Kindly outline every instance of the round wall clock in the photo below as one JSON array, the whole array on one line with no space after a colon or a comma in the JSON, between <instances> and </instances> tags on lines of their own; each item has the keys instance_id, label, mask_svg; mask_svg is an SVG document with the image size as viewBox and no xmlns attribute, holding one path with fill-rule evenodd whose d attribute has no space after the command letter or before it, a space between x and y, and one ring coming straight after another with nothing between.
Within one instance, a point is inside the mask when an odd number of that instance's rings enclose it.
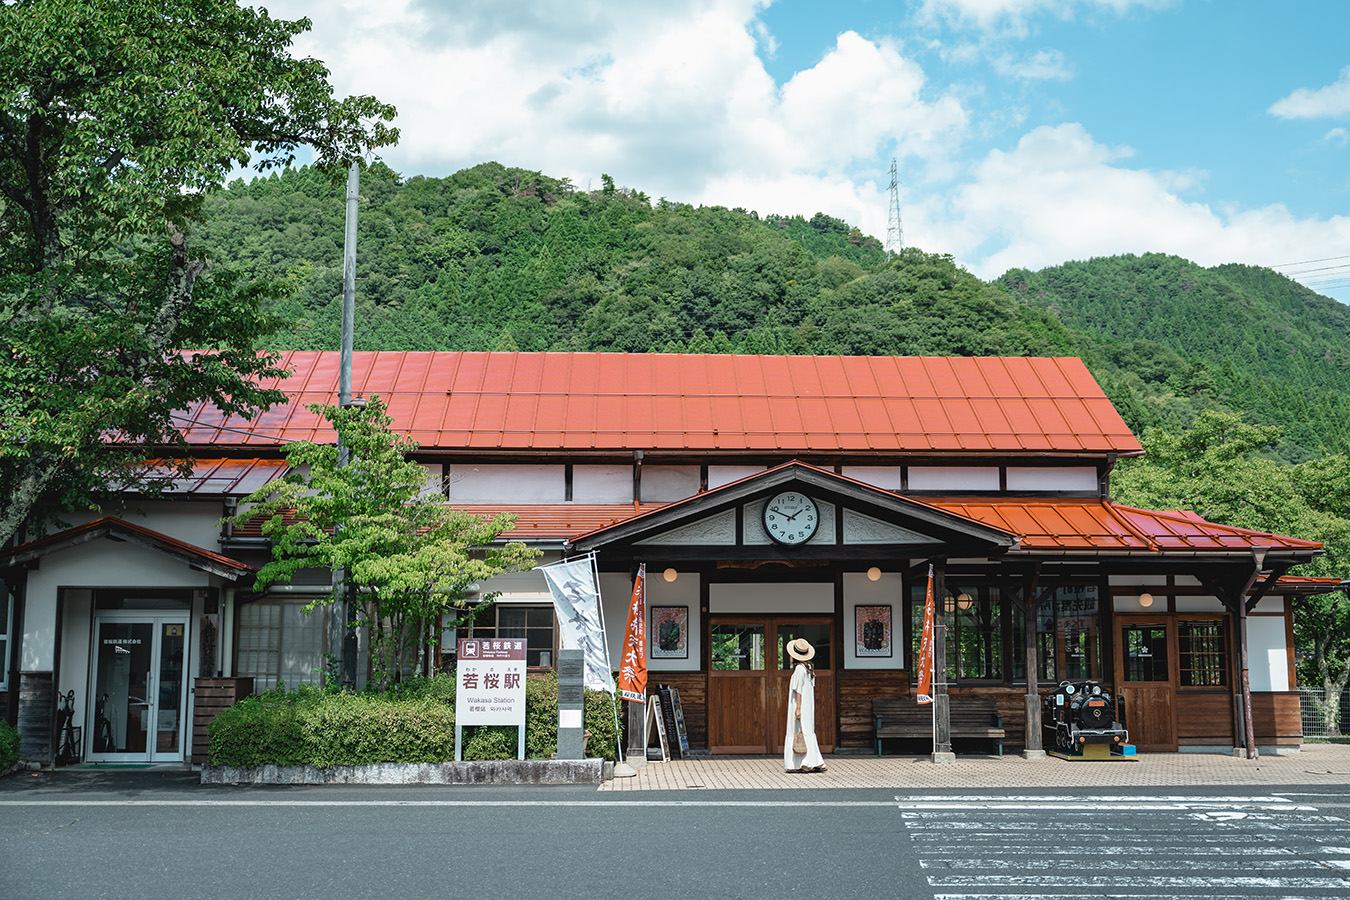
<instances>
[{"instance_id":1,"label":"round wall clock","mask_svg":"<svg viewBox=\"0 0 1350 900\"><path fill-rule=\"evenodd\" d=\"M784 491L770 498L764 508L763 523L765 530L774 541L787 545L798 545L809 541L817 531L819 524L819 512L814 501L802 493L795 491Z\"/></svg>"}]
</instances>

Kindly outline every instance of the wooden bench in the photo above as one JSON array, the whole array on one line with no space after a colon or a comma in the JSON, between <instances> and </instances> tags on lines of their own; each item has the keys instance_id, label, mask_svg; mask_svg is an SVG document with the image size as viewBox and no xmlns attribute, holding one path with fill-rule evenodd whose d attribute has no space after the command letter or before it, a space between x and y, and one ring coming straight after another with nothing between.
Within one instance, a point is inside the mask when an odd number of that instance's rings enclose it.
<instances>
[{"instance_id":1,"label":"wooden bench","mask_svg":"<svg viewBox=\"0 0 1350 900\"><path fill-rule=\"evenodd\" d=\"M930 704L919 705L914 699L889 699L877 698L872 701L877 751L881 756L883 739L933 739L933 714ZM1002 756L1005 731L995 704L992 700L973 698L962 698L950 702L950 738L955 739L987 739L992 741L998 755Z\"/></svg>"}]
</instances>

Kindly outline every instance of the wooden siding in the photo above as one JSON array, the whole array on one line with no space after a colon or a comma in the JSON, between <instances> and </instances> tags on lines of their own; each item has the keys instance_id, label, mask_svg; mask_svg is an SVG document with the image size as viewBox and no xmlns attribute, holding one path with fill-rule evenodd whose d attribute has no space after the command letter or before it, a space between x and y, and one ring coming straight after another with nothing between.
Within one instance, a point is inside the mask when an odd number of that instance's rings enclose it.
<instances>
[{"instance_id":1,"label":"wooden siding","mask_svg":"<svg viewBox=\"0 0 1350 900\"><path fill-rule=\"evenodd\" d=\"M1231 693L1227 689L1219 691L1196 692L1192 691L1177 691L1176 698L1177 739L1179 745L1209 745L1230 746L1234 745L1234 701Z\"/></svg>"},{"instance_id":2,"label":"wooden siding","mask_svg":"<svg viewBox=\"0 0 1350 900\"><path fill-rule=\"evenodd\" d=\"M707 750L708 745L707 688L707 675L701 672L662 672L648 674L648 694L655 694L656 684L668 684L679 691L687 733L691 749Z\"/></svg>"},{"instance_id":3,"label":"wooden siding","mask_svg":"<svg viewBox=\"0 0 1350 900\"><path fill-rule=\"evenodd\" d=\"M907 672L895 670L842 670L837 672L838 694L837 706L839 718L838 747L852 749L875 748L875 732L871 703L874 698L902 698L910 696L910 692Z\"/></svg>"},{"instance_id":4,"label":"wooden siding","mask_svg":"<svg viewBox=\"0 0 1350 900\"><path fill-rule=\"evenodd\" d=\"M209 753L208 727L220 711L234 705L239 700L252 694L254 690L254 679L250 677L236 678L197 678L194 682L195 703L194 707L191 758L192 765L200 765L206 763Z\"/></svg>"},{"instance_id":5,"label":"wooden siding","mask_svg":"<svg viewBox=\"0 0 1350 900\"><path fill-rule=\"evenodd\" d=\"M21 674L18 695L17 729L20 736L20 758L48 764L53 757L52 736L54 708L53 672L26 672Z\"/></svg>"},{"instance_id":6,"label":"wooden siding","mask_svg":"<svg viewBox=\"0 0 1350 900\"><path fill-rule=\"evenodd\" d=\"M1302 742L1300 699L1297 692L1252 693L1253 721L1258 745L1269 744L1299 746Z\"/></svg>"}]
</instances>

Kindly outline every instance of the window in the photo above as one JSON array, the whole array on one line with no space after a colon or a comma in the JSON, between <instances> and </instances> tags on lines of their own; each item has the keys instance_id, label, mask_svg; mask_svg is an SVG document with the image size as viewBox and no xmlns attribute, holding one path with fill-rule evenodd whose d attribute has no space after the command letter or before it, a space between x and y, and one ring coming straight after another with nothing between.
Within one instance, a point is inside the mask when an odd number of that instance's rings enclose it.
<instances>
[{"instance_id":1,"label":"window","mask_svg":"<svg viewBox=\"0 0 1350 900\"><path fill-rule=\"evenodd\" d=\"M947 625L947 670L951 681L1026 682L1024 614L996 583L974 581L967 576L948 574L945 587L948 594L938 612L945 612ZM1096 583L1059 586L1052 597L1041 602L1037 618L1036 652L1038 681L1053 683L1066 680L1097 680L1102 678L1103 660L1099 587ZM911 647L911 660L916 659L921 635L926 583L919 581L910 585Z\"/></svg>"},{"instance_id":2,"label":"window","mask_svg":"<svg viewBox=\"0 0 1350 900\"><path fill-rule=\"evenodd\" d=\"M294 688L301 684L321 684L325 645L325 612L305 613L303 603L283 600L258 600L241 606L239 610L238 647L236 654L236 674L242 677L254 677L257 692L273 688L281 684L288 688Z\"/></svg>"},{"instance_id":3,"label":"window","mask_svg":"<svg viewBox=\"0 0 1350 900\"><path fill-rule=\"evenodd\" d=\"M1167 628L1164 624L1127 624L1122 628L1124 649L1123 669L1125 682L1164 682L1169 680Z\"/></svg>"},{"instance_id":4,"label":"window","mask_svg":"<svg viewBox=\"0 0 1350 900\"><path fill-rule=\"evenodd\" d=\"M1179 677L1180 687L1226 687L1228 683L1228 668L1225 650L1225 634L1224 623L1220 620L1182 620L1177 623Z\"/></svg>"},{"instance_id":5,"label":"window","mask_svg":"<svg viewBox=\"0 0 1350 900\"><path fill-rule=\"evenodd\" d=\"M469 615L461 626L465 637L482 638L525 638L527 646L526 667L552 667L554 659L554 611L552 605L497 604L482 608ZM455 612L445 614L442 619L441 671L449 671L453 665L457 644L458 630L450 625L462 614Z\"/></svg>"},{"instance_id":6,"label":"window","mask_svg":"<svg viewBox=\"0 0 1350 900\"><path fill-rule=\"evenodd\" d=\"M947 582L948 595L937 613L947 615L947 638L946 645L948 677L954 681L1004 681L1006 652L1005 639L1008 614L997 587L989 584L979 584L949 578ZM920 582L911 589L912 659L917 659L922 630L926 585Z\"/></svg>"},{"instance_id":7,"label":"window","mask_svg":"<svg viewBox=\"0 0 1350 900\"><path fill-rule=\"evenodd\" d=\"M1065 681L1097 680L1102 677L1099 591L1096 585L1081 584L1062 587L1056 590L1053 598L1042 602L1038 610L1037 635L1037 680L1054 683ZM1022 639L1021 615L1019 611L1016 630L1019 664L1024 655L1020 648L1025 645ZM1024 663L1017 666L1017 677L1024 677Z\"/></svg>"}]
</instances>

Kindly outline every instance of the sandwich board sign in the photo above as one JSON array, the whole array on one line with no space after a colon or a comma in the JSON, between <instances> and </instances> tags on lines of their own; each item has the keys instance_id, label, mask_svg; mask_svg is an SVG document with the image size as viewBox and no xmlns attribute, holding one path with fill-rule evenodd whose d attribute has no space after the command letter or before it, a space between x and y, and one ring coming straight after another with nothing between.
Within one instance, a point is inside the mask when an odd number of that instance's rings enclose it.
<instances>
[{"instance_id":1,"label":"sandwich board sign","mask_svg":"<svg viewBox=\"0 0 1350 900\"><path fill-rule=\"evenodd\" d=\"M466 638L458 640L456 672L455 760L462 760L462 727L468 725L514 725L518 727L518 759L524 759L526 646L526 639L480 639Z\"/></svg>"}]
</instances>

